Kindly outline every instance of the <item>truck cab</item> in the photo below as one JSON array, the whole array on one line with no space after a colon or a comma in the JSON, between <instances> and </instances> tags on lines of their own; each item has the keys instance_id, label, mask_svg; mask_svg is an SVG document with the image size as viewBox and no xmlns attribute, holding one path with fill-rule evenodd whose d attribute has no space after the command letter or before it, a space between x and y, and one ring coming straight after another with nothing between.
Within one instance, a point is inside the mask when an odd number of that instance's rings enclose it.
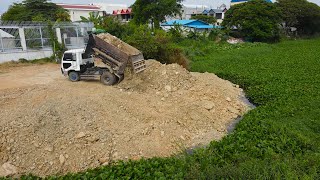
<instances>
[{"instance_id":1,"label":"truck cab","mask_svg":"<svg viewBox=\"0 0 320 180\"><path fill-rule=\"evenodd\" d=\"M63 75L69 77L69 80L73 82L79 81L80 79L83 80L100 79L101 82L106 85L114 85L117 81L117 77L113 74L109 72L108 68L104 67L96 67L94 63L94 59L92 56L90 57L86 54L84 49L72 49L74 50L69 50L64 52L61 62L61 71Z\"/></svg>"},{"instance_id":2,"label":"truck cab","mask_svg":"<svg viewBox=\"0 0 320 180\"><path fill-rule=\"evenodd\" d=\"M88 63L94 63L93 58L91 57L85 57L84 54L84 49L73 49L75 50L71 50L65 51L63 57L62 56L61 67L62 72L66 77L70 71L81 71L81 66Z\"/></svg>"}]
</instances>

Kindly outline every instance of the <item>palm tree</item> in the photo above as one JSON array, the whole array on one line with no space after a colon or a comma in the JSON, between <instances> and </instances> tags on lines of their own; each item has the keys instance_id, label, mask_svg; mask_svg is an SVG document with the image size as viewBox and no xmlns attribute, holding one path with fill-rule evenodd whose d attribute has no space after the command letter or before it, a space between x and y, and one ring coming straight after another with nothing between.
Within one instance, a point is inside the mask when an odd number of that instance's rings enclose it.
<instances>
[{"instance_id":1,"label":"palm tree","mask_svg":"<svg viewBox=\"0 0 320 180\"><path fill-rule=\"evenodd\" d=\"M100 16L99 13L95 12L91 12L90 11L89 16L88 18L81 16L80 17L82 22L90 22L94 23L94 24L96 28L101 26L103 20L103 16Z\"/></svg>"}]
</instances>

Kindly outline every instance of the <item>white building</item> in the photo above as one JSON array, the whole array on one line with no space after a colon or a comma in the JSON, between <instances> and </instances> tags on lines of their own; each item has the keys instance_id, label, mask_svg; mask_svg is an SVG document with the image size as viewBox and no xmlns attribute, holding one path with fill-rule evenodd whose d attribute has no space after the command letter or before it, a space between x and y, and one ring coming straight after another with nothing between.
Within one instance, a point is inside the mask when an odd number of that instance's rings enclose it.
<instances>
[{"instance_id":1,"label":"white building","mask_svg":"<svg viewBox=\"0 0 320 180\"><path fill-rule=\"evenodd\" d=\"M80 17L82 16L86 18L90 17L89 16L89 13L92 12L97 14L101 16L105 15L104 14L104 11L98 6L97 5L93 5L89 4L90 5L76 4L58 4L56 5L60 6L65 9L69 11L71 21L73 22L77 21L81 21L81 19Z\"/></svg>"}]
</instances>

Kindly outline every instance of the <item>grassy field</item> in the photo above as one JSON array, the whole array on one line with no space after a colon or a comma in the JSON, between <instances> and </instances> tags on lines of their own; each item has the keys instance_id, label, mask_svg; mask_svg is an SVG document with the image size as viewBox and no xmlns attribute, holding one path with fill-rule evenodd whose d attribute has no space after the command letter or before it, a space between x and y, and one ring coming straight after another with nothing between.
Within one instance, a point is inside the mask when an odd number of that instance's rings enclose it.
<instances>
[{"instance_id":1,"label":"grassy field","mask_svg":"<svg viewBox=\"0 0 320 180\"><path fill-rule=\"evenodd\" d=\"M234 132L220 142L213 142L208 149L198 152L195 159L196 177L212 177L219 178L223 177L236 178L293 178L320 179L320 95L319 91L320 85L320 39L310 40L288 41L272 45L268 44L218 45L209 42L206 46L195 43L184 50L192 60L192 70L202 72L206 71L215 73L219 76L240 85L245 91L251 102L259 107L247 114L239 124Z\"/></svg>"},{"instance_id":2,"label":"grassy field","mask_svg":"<svg viewBox=\"0 0 320 180\"><path fill-rule=\"evenodd\" d=\"M219 142L212 142L208 148L198 150L191 155L182 154L176 157L168 158L157 158L132 162L120 162L116 165L104 167L77 174L71 174L61 177L50 177L65 179L86 179L90 178L101 179L131 179L196 179L316 179L320 179L320 44L320 39L309 40L287 41L276 44L252 44L234 45L222 44L218 45L212 42L185 41L180 44L191 61L191 70L194 71L215 73L219 76L240 85L245 91L251 102L257 105L257 108L249 112L237 126L234 132ZM36 178L31 176L23 178Z\"/></svg>"}]
</instances>

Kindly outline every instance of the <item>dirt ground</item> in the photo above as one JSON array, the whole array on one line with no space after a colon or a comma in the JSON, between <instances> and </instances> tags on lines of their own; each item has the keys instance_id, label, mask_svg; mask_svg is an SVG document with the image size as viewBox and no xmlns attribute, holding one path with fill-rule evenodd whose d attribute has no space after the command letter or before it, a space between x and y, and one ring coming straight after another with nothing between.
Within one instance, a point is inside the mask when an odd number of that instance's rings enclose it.
<instances>
[{"instance_id":1,"label":"dirt ground","mask_svg":"<svg viewBox=\"0 0 320 180\"><path fill-rule=\"evenodd\" d=\"M170 65L163 65L150 59L147 63L147 70L139 75L127 75L125 80L118 85L111 87L105 86L97 81L83 81L72 83L65 77L61 75L59 65L52 64L5 68L0 68L0 175L18 175L31 173L41 176L57 174L64 174L68 172L76 172L108 164L117 160L122 160L170 156L189 148L208 144L211 140L218 140L227 134L227 128L237 117L241 116L250 109L248 105L242 101L243 95L242 90L238 86L219 78L213 74L205 73L190 73L176 64Z\"/></svg>"}]
</instances>

